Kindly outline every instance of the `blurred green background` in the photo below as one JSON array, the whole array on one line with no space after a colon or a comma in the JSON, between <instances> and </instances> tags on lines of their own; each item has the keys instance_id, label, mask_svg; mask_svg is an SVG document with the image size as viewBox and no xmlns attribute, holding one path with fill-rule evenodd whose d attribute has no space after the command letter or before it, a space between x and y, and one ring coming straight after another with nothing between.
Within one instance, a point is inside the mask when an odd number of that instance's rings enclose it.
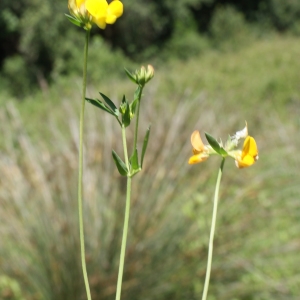
<instances>
[{"instance_id":1,"label":"blurred green background","mask_svg":"<svg viewBox=\"0 0 300 300\"><path fill-rule=\"evenodd\" d=\"M165 300L200 299L204 281L214 185L220 161L216 156L197 166L188 166L187 161L191 153L190 135L195 128L226 140L227 136L243 128L247 119L250 134L256 138L260 153L260 160L251 168L238 170L230 158L226 162L221 187L209 300L298 300L300 296L300 211L299 186L300 72L300 0L219 0L137 1L124 1L124 16L104 31L93 28L90 45L87 96L96 98L99 90L119 104L124 93L131 98L135 88L125 76L123 67L133 70L143 64L151 63L156 71L154 79L147 85L142 102L140 140L142 140L148 124L153 123L143 172L134 178L131 220L122 294L122 299ZM77 214L77 160L78 124L84 32L66 21L67 1L55 0L22 0L16 1L0 0L0 121L0 300L77 300L86 299L80 265ZM85 136L85 198L86 258L93 299L114 300L125 200L125 181L118 175L111 158L111 148L121 153L120 132L112 117L87 104Z\"/></svg>"}]
</instances>

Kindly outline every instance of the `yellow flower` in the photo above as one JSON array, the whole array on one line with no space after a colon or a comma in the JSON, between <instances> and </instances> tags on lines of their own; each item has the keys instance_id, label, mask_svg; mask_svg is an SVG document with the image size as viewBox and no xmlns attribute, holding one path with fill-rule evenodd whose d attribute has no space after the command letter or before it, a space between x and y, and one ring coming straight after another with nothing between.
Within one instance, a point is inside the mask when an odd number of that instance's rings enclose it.
<instances>
[{"instance_id":1,"label":"yellow flower","mask_svg":"<svg viewBox=\"0 0 300 300\"><path fill-rule=\"evenodd\" d=\"M244 142L243 149L235 155L236 160L236 164L238 168L242 168L250 166L255 163L258 159L258 151L256 142L254 138L250 136L247 136Z\"/></svg>"},{"instance_id":2,"label":"yellow flower","mask_svg":"<svg viewBox=\"0 0 300 300\"><path fill-rule=\"evenodd\" d=\"M106 24L111 24L115 23L116 19L120 17L123 13L123 6L122 2L118 0L113 0L109 5L106 0L68 0L68 6L70 11L73 16L79 18L86 28L91 28L92 22L102 29L105 29Z\"/></svg>"},{"instance_id":3,"label":"yellow flower","mask_svg":"<svg viewBox=\"0 0 300 300\"><path fill-rule=\"evenodd\" d=\"M189 159L189 164L194 164L202 162L206 160L209 156L209 148L208 146L203 144L199 131L196 130L192 133L191 138L191 143L193 147L193 151L194 155Z\"/></svg>"},{"instance_id":4,"label":"yellow flower","mask_svg":"<svg viewBox=\"0 0 300 300\"><path fill-rule=\"evenodd\" d=\"M202 162L208 159L211 154L218 155L225 157L229 156L235 159L236 165L239 168L249 167L255 163L258 159L258 151L256 142L254 138L248 135L248 130L247 123L244 129L236 132L236 135L230 136L224 147L222 141L218 142L215 138L206 133L206 137L210 145L204 145L201 139L199 131L194 131L191 136L191 142L193 149L193 156L191 156L189 160L189 164L194 164ZM244 139L243 150L236 149L238 145L240 139Z\"/></svg>"}]
</instances>

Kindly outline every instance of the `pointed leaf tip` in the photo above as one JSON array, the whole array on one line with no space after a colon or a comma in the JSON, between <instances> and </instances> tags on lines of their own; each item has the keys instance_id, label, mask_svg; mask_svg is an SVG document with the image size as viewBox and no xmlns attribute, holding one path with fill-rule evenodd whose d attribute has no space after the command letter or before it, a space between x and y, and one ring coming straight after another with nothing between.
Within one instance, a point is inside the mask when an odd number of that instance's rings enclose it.
<instances>
[{"instance_id":1,"label":"pointed leaf tip","mask_svg":"<svg viewBox=\"0 0 300 300\"><path fill-rule=\"evenodd\" d=\"M128 172L128 170L125 164L122 160L113 149L112 151L112 155L116 165L119 172L122 176L127 176Z\"/></svg>"},{"instance_id":2,"label":"pointed leaf tip","mask_svg":"<svg viewBox=\"0 0 300 300\"><path fill-rule=\"evenodd\" d=\"M220 145L215 138L210 135L211 134L205 133L206 138L211 147L219 154L222 155L227 155L227 154L226 150L222 147Z\"/></svg>"}]
</instances>

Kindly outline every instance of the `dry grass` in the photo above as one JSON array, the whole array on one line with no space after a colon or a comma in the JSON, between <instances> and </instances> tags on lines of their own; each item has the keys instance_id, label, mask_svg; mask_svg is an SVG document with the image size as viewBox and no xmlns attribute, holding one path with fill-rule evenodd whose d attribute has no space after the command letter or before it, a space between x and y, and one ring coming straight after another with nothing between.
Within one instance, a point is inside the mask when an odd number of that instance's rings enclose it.
<instances>
[{"instance_id":1,"label":"dry grass","mask_svg":"<svg viewBox=\"0 0 300 300\"><path fill-rule=\"evenodd\" d=\"M270 102L243 112L243 120L237 112L238 108L229 101L208 97L207 93L188 85L180 86L176 78L169 78L168 89L165 84L165 74L158 72L155 81L146 89L142 104L140 137L141 141L148 125L153 124L144 170L134 178L131 220L122 299L198 299L201 293L206 263L208 232L212 207L211 200L219 160L213 157L203 164L191 167L186 164L191 151L189 140L190 133L196 128L223 138L244 126L244 114L247 119L251 133L257 140L260 152L260 161L249 169L237 170L230 158L226 164L222 187L212 274L211 299L297 299L300 292L298 271L300 242L299 237L299 157L297 153L300 146L298 136L299 126L294 101L284 107L291 112L288 120ZM33 138L28 133L34 125L25 123L23 115L13 101L0 110L2 143L0 168L1 272L18 281L25 299L67 300L84 299L84 295L79 256L76 187L78 128L77 105L72 105L75 94L56 106L60 116L49 114L42 125L35 123L48 138ZM84 180L85 222L88 270L94 299L114 299L125 196L125 183L116 171L111 158L111 148L121 154L121 134L112 117L87 105L86 118ZM90 88L90 93L95 95L96 88ZM181 73L188 72L190 66Z\"/></svg>"}]
</instances>

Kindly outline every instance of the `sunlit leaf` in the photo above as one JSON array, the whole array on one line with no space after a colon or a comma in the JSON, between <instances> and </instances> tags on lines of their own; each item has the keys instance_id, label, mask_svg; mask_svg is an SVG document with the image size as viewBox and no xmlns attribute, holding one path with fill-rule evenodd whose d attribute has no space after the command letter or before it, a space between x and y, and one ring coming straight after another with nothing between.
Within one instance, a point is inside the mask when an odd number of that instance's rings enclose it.
<instances>
[{"instance_id":1,"label":"sunlit leaf","mask_svg":"<svg viewBox=\"0 0 300 300\"><path fill-rule=\"evenodd\" d=\"M128 172L128 170L125 164L122 160L113 149L112 151L112 155L116 165L119 172L122 176L127 176Z\"/></svg>"},{"instance_id":2,"label":"sunlit leaf","mask_svg":"<svg viewBox=\"0 0 300 300\"><path fill-rule=\"evenodd\" d=\"M127 70L124 66L124 69L126 73L129 78L129 79L135 83L137 83L135 78L129 70Z\"/></svg>"},{"instance_id":3,"label":"sunlit leaf","mask_svg":"<svg viewBox=\"0 0 300 300\"><path fill-rule=\"evenodd\" d=\"M111 109L113 111L114 115L118 117L119 115L119 111L113 102L105 95L100 92L100 94L106 103Z\"/></svg>"},{"instance_id":4,"label":"sunlit leaf","mask_svg":"<svg viewBox=\"0 0 300 300\"><path fill-rule=\"evenodd\" d=\"M114 116L115 116L114 112L110 110L106 105L99 100L98 99L94 99L86 98L86 101L99 108L113 115Z\"/></svg>"},{"instance_id":5,"label":"sunlit leaf","mask_svg":"<svg viewBox=\"0 0 300 300\"><path fill-rule=\"evenodd\" d=\"M220 146L216 139L209 134L207 133L205 133L206 138L211 147L219 154L222 155L227 155L227 153L224 148Z\"/></svg>"}]
</instances>

